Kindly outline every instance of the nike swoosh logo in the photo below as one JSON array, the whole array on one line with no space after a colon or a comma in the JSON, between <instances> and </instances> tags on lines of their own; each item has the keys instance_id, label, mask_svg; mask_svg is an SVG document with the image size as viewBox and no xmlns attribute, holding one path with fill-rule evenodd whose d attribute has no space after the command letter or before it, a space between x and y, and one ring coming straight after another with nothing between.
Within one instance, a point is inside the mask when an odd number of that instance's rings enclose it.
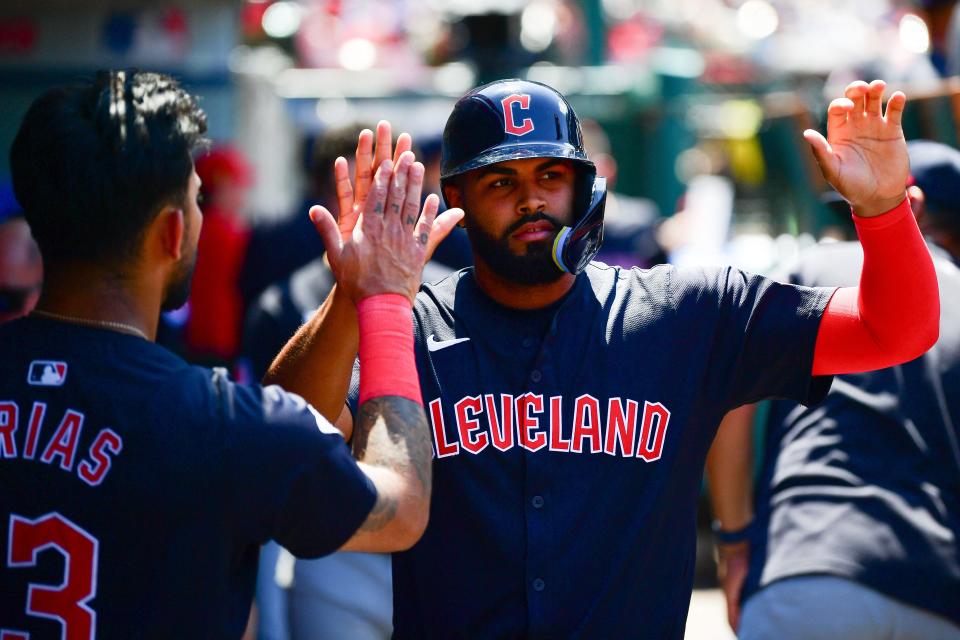
<instances>
[{"instance_id":1,"label":"nike swoosh logo","mask_svg":"<svg viewBox=\"0 0 960 640\"><path fill-rule=\"evenodd\" d=\"M427 345L428 351L432 352L437 351L462 342L469 341L469 337L445 340L441 341L437 340L435 334L431 334L427 341Z\"/></svg>"}]
</instances>

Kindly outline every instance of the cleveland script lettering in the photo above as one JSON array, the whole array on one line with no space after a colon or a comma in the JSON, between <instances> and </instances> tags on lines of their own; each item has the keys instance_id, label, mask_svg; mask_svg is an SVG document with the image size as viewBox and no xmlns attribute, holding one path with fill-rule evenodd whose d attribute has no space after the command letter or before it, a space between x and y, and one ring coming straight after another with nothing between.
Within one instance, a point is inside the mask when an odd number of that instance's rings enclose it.
<instances>
[{"instance_id":1,"label":"cleveland script lettering","mask_svg":"<svg viewBox=\"0 0 960 640\"><path fill-rule=\"evenodd\" d=\"M476 455L491 446L504 452L518 446L532 452L544 449L553 452L583 454L602 453L613 456L638 458L652 463L661 457L671 413L662 403L645 401L641 410L639 401L614 397L604 402L588 394L577 397L573 403L573 414L565 424L562 413L564 396L549 396L527 392L516 396L510 394L466 396L453 403L455 428L446 429L443 403L440 397L428 402L428 413L431 421L435 455L440 458L466 453Z\"/></svg>"}]
</instances>

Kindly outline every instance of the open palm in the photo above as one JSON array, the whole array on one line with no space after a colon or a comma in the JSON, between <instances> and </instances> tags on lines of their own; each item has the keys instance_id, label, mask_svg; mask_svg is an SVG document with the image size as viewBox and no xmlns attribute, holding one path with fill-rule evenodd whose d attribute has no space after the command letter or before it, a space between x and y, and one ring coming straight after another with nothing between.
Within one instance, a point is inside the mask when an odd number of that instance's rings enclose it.
<instances>
[{"instance_id":1,"label":"open palm","mask_svg":"<svg viewBox=\"0 0 960 640\"><path fill-rule=\"evenodd\" d=\"M334 167L334 173L339 212L337 220L341 235L344 242L350 237L372 187L375 173L385 160L390 159L393 147L392 136L392 128L389 122L382 120L377 125L376 136L368 129L361 130L355 154L354 179L351 183L348 164L345 158L338 158ZM401 155L412 148L411 137L405 132L398 137L392 159L393 166L397 166Z\"/></svg>"},{"instance_id":2,"label":"open palm","mask_svg":"<svg viewBox=\"0 0 960 640\"><path fill-rule=\"evenodd\" d=\"M453 228L463 215L460 209L451 209L438 216L439 199L434 193L427 197L421 209L420 198L424 175L424 166L415 160L413 152L406 150L401 153L395 166L389 159L384 159L373 175L359 210L354 197L345 190L350 186L345 159L338 158L336 166L340 212L337 220L324 206L311 207L310 215L326 246L328 261L338 283L354 301L380 293L399 293L413 299L419 287L423 267L437 243ZM345 225L343 218L348 216L354 219Z\"/></svg>"},{"instance_id":3,"label":"open palm","mask_svg":"<svg viewBox=\"0 0 960 640\"><path fill-rule=\"evenodd\" d=\"M890 97L885 116L882 103L885 85L884 81L876 80L869 84L859 81L849 84L845 91L845 97L832 101L828 109L827 138L812 130L804 131L804 137L811 145L824 177L854 208L858 215L868 216L878 215L893 208L903 200L909 175L909 163L906 144L901 127L901 119L906 99L903 93L897 92Z\"/></svg>"},{"instance_id":4,"label":"open palm","mask_svg":"<svg viewBox=\"0 0 960 640\"><path fill-rule=\"evenodd\" d=\"M317 207L316 215L311 208L311 218L323 238L329 252L332 246L333 255L327 256L335 260L340 248L351 242L362 212L367 208L368 197L374 187L376 173L391 156L392 145L392 129L389 122L382 120L377 125L376 137L368 128L360 132L355 157L355 175L351 182L348 160L342 157L337 158L334 167L334 172L338 209L338 215L334 218L324 207ZM410 214L405 212L404 224L415 229L419 236L422 229L420 222L427 221L424 262L430 259L437 245L447 236L463 215L459 209L448 210L437 216L439 197L432 195L425 200L421 211L411 219ZM397 139L390 168L399 167L401 157L409 154L411 167L414 161L411 154L412 140L408 133L402 133ZM340 238L335 247L325 228L328 221L327 217L335 219ZM422 165L417 162L415 172L422 172ZM417 198L421 192L418 178Z\"/></svg>"}]
</instances>

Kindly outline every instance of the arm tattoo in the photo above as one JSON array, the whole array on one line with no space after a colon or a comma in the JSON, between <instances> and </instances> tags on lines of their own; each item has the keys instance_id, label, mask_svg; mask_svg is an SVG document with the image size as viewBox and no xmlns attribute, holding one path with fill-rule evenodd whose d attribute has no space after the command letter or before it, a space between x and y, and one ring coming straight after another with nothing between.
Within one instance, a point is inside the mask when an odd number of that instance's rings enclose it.
<instances>
[{"instance_id":1,"label":"arm tattoo","mask_svg":"<svg viewBox=\"0 0 960 640\"><path fill-rule=\"evenodd\" d=\"M383 396L370 399L361 405L352 441L353 452L356 459L367 464L391 469L405 476L417 478L425 495L429 497L431 489L431 468L432 448L430 443L426 418L422 407L409 399L396 396ZM389 496L380 495L367 519L361 527L361 531L375 531L384 527L395 517L398 506L397 500Z\"/></svg>"},{"instance_id":2,"label":"arm tattoo","mask_svg":"<svg viewBox=\"0 0 960 640\"><path fill-rule=\"evenodd\" d=\"M398 506L398 502L393 496L385 496L380 492L373 507L365 520L357 531L372 532L380 530L392 521L396 515Z\"/></svg>"}]
</instances>

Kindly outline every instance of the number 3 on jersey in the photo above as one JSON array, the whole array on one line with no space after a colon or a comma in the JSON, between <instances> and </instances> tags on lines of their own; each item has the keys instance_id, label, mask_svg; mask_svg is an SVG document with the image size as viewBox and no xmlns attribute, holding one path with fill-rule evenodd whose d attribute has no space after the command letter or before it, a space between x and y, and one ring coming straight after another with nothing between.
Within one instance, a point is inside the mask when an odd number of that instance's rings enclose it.
<instances>
[{"instance_id":1,"label":"number 3 on jersey","mask_svg":"<svg viewBox=\"0 0 960 640\"><path fill-rule=\"evenodd\" d=\"M40 552L50 549L58 550L64 557L64 581L58 586L30 584L27 591L26 614L60 621L62 640L91 640L94 636L96 613L86 604L96 596L98 540L59 513L50 513L31 521L15 514L10 516L7 546L7 566L12 569L36 566ZM26 640L30 634L8 629L0 629L0 640Z\"/></svg>"}]
</instances>

